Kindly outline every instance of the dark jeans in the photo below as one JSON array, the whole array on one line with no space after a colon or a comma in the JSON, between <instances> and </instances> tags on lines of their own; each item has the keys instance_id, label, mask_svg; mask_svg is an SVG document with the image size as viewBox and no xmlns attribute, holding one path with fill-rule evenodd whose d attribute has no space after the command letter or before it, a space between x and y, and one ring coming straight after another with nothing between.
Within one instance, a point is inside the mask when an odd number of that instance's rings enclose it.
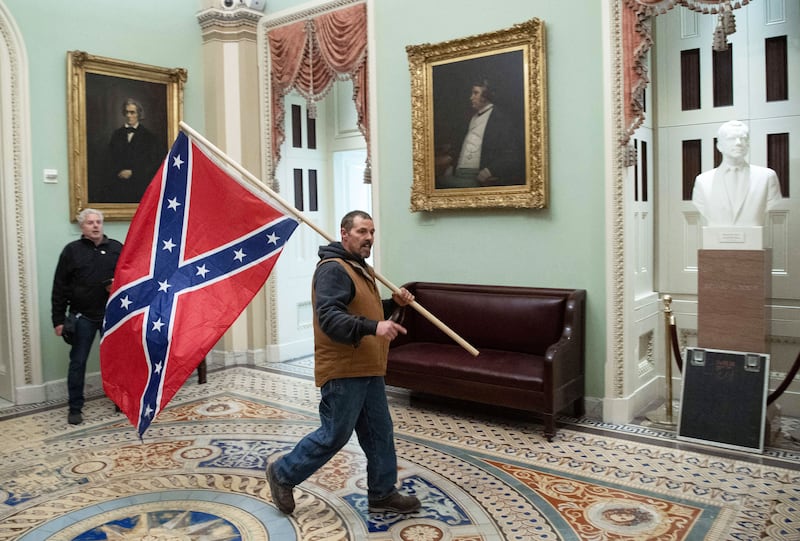
<instances>
[{"instance_id":1,"label":"dark jeans","mask_svg":"<svg viewBox=\"0 0 800 541\"><path fill-rule=\"evenodd\" d=\"M93 321L83 317L77 317L72 341L72 345L69 356L70 360L67 379L69 399L69 412L74 413L81 412L84 402L84 384L87 361L95 336L102 327L102 321Z\"/></svg>"},{"instance_id":2,"label":"dark jeans","mask_svg":"<svg viewBox=\"0 0 800 541\"><path fill-rule=\"evenodd\" d=\"M368 495L370 500L382 499L394 493L397 480L397 465L392 422L387 402L384 379L377 377L346 378L331 380L322 386L319 410L321 425L318 429L304 437L291 452L276 461L274 468L275 478L280 484L294 486L302 482L331 459L348 441L355 430L359 443L367 458L367 475Z\"/></svg>"}]
</instances>

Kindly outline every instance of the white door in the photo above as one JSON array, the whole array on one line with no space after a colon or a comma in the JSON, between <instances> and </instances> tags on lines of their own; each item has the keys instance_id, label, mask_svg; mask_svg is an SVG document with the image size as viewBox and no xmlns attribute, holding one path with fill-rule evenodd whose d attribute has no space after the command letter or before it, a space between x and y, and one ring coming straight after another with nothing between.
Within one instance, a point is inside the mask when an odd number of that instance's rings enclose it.
<instances>
[{"instance_id":1,"label":"white door","mask_svg":"<svg viewBox=\"0 0 800 541\"><path fill-rule=\"evenodd\" d=\"M326 123L320 120L325 118L326 102L317 103L317 119L309 119L306 101L295 92L285 97L285 132L286 136L276 174L282 197L293 205L318 227L332 235L336 232L330 230L332 209L331 170L327 153ZM276 267L277 337L278 356L269 360L282 361L313 354L313 315L311 303L311 279L318 259L317 255L318 247L328 242L309 226L301 224L287 243Z\"/></svg>"},{"instance_id":2,"label":"white door","mask_svg":"<svg viewBox=\"0 0 800 541\"><path fill-rule=\"evenodd\" d=\"M352 84L339 81L325 100L316 104L316 119L309 119L306 101L294 92L285 98L286 137L276 175L279 180L281 195L334 240L340 240L339 221L348 210L358 209L371 212L371 190L363 182L364 160L366 156L364 140L357 129L353 130L351 125L355 120L355 108L352 101L342 97L352 95ZM311 299L311 280L318 261L318 249L329 241L306 225L300 225L287 243L275 269L277 313L277 341L270 355L270 361L283 361L313 354L313 313Z\"/></svg>"}]
</instances>

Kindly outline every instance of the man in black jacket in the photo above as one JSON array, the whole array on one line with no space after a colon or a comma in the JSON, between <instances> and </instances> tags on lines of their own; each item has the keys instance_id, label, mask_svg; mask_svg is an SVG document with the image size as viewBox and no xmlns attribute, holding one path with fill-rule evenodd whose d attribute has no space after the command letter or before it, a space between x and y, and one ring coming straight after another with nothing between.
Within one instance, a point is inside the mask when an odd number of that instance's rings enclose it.
<instances>
[{"instance_id":1,"label":"man in black jacket","mask_svg":"<svg viewBox=\"0 0 800 541\"><path fill-rule=\"evenodd\" d=\"M121 243L103 234L103 213L91 208L82 210L77 218L82 234L81 238L67 244L61 252L54 276L51 300L52 318L55 334L62 337L71 344L69 368L67 380L69 400L68 423L73 424L82 423L82 409L84 402L84 384L86 364L95 335L101 329L107 301L116 266L122 247ZM64 329L68 313L74 322L74 329Z\"/></svg>"}]
</instances>

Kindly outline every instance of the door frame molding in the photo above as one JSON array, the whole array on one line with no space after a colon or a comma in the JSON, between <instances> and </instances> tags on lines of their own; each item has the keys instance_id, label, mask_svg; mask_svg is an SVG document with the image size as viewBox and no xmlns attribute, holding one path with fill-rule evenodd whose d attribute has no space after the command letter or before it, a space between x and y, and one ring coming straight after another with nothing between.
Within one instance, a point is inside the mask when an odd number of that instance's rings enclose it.
<instances>
[{"instance_id":1,"label":"door frame molding","mask_svg":"<svg viewBox=\"0 0 800 541\"><path fill-rule=\"evenodd\" d=\"M31 168L31 149L28 68L29 64L22 35L13 18L0 1L0 74L0 118L6 119L0 127L0 176L3 180L0 190L0 205L2 209L2 239L0 248L8 305L4 307L4 323L0 325L0 337L9 347L11 372L2 377L12 377L12 401L16 404L26 404L46 400L45 390L41 383L42 377L38 293L37 259L35 249L33 187Z\"/></svg>"}]
</instances>

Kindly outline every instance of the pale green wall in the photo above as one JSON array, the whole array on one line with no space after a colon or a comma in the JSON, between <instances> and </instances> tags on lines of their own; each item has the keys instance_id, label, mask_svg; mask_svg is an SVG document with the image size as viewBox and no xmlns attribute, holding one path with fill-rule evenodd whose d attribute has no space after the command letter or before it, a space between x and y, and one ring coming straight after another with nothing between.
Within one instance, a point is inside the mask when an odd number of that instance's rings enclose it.
<instances>
[{"instance_id":1,"label":"pale green wall","mask_svg":"<svg viewBox=\"0 0 800 541\"><path fill-rule=\"evenodd\" d=\"M69 197L68 186L66 54L70 50L80 50L96 55L163 67L181 67L189 70L185 93L184 119L195 128L202 130L204 123L203 102L201 32L195 16L200 9L200 0L135 0L110 2L106 0L0 0L5 4L20 30L25 44L29 63L31 141L39 304L44 380L49 381L66 377L68 346L53 333L50 315L50 295L53 274L59 253L64 245L79 236L79 228L69 220ZM106 234L123 242L129 222L106 222ZM58 169L58 184L43 184L42 173L44 168ZM98 371L98 348L96 344L87 371Z\"/></svg>"},{"instance_id":2,"label":"pale green wall","mask_svg":"<svg viewBox=\"0 0 800 541\"><path fill-rule=\"evenodd\" d=\"M601 3L596 0L557 2L550 0L505 0L498 2L451 0L377 0L374 5L377 72L378 171L375 175L380 183L380 232L382 273L398 285L411 280L575 288L588 289L587 395L602 397L605 354L604 185ZM410 213L409 205L412 176L410 77L405 46L439 42L506 28L535 17L544 20L546 34L549 134L550 205L546 210L435 211L431 213Z\"/></svg>"}]
</instances>

